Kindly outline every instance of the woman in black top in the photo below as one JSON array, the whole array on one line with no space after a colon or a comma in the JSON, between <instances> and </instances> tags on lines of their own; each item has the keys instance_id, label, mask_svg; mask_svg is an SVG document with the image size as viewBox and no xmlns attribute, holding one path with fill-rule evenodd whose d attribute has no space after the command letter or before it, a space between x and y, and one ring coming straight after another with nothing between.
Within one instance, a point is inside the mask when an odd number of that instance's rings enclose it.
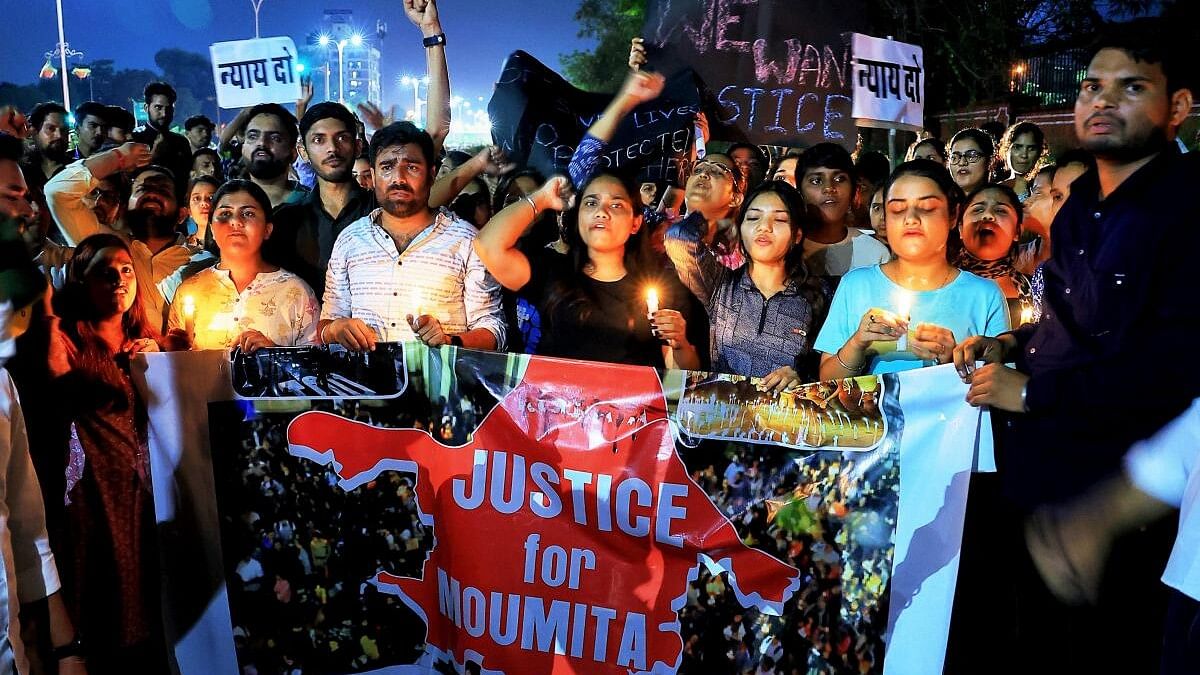
<instances>
[{"instance_id":1,"label":"woman in black top","mask_svg":"<svg viewBox=\"0 0 1200 675\"><path fill-rule=\"evenodd\" d=\"M542 338L536 353L541 355L659 367L694 369L700 367L700 354L688 338L688 318L679 310L688 308L687 292L674 276L659 272L660 266L650 263L642 234L642 208L637 187L623 177L601 171L591 176L579 192L578 205L567 213L566 239L570 250L564 255L544 247L522 251L518 243L522 234L544 210L565 210L570 199L570 181L562 176L552 178L534 193L504 208L489 221L475 241L475 250L491 274L506 288L520 292L538 307L542 320ZM656 293L658 309L651 314L646 299L650 290Z\"/></svg>"}]
</instances>

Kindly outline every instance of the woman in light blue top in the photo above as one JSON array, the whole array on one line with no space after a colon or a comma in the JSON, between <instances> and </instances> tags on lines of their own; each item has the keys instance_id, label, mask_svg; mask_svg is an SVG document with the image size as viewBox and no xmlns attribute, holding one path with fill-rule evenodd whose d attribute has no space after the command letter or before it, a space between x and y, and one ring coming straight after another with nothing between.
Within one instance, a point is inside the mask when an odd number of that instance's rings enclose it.
<instances>
[{"instance_id":1,"label":"woman in light blue top","mask_svg":"<svg viewBox=\"0 0 1200 675\"><path fill-rule=\"evenodd\" d=\"M912 160L895 169L885 193L887 239L897 258L887 263L853 270L842 278L814 347L823 354L819 371L822 380L899 371L951 362L954 344L968 336L997 334L1009 330L1008 312L1002 292L996 283L956 269L947 259L947 242L962 208L963 194L943 167L928 160Z\"/></svg>"}]
</instances>

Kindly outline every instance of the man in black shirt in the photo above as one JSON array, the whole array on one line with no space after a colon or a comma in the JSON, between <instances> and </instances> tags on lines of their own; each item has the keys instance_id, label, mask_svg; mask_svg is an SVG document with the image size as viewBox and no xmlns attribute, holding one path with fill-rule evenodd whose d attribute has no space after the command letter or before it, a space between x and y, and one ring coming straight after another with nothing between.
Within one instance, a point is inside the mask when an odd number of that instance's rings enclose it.
<instances>
[{"instance_id":1,"label":"man in black shirt","mask_svg":"<svg viewBox=\"0 0 1200 675\"><path fill-rule=\"evenodd\" d=\"M1182 80L1185 61L1168 52L1175 43L1161 30L1142 30L1130 25L1117 39L1106 41L1091 60L1075 105L1075 129L1081 145L1096 156L1097 168L1073 182L1071 195L1052 224L1053 256L1045 265L1044 313L1040 322L996 337L970 337L955 349L955 365L970 386L967 401L993 409L997 458L1005 493L1019 512L1072 497L1120 468L1120 458L1132 443L1149 436L1180 413L1200 394L1200 361L1194 355L1200 315L1196 310L1194 260L1200 245L1200 203L1190 197L1200 183L1200 157L1181 155L1171 142L1192 107L1192 89ZM1052 644L1053 653L1037 661L1077 671L1155 672L1166 596L1157 581L1170 543L1170 525L1165 523L1116 544L1096 611L1071 613L1049 601L1043 590L1027 584L1018 591L1032 600L1019 602L1023 632L1040 621L1041 645ZM1095 637L1119 630L1122 644L1116 652L1096 649Z\"/></svg>"},{"instance_id":2,"label":"man in black shirt","mask_svg":"<svg viewBox=\"0 0 1200 675\"><path fill-rule=\"evenodd\" d=\"M170 130L173 119L177 95L172 86L164 82L150 82L144 89L144 110L147 115L147 125L135 131L132 140L152 147L153 163L171 170L176 182L176 195L179 200L185 195L192 162L192 153L190 144L185 137Z\"/></svg>"},{"instance_id":3,"label":"man in black shirt","mask_svg":"<svg viewBox=\"0 0 1200 675\"><path fill-rule=\"evenodd\" d=\"M309 108L299 122L302 156L311 164L317 176L317 186L299 202L280 206L273 217L274 230L264 249L265 259L298 275L313 288L319 298L323 295L326 268L336 238L346 226L371 212L376 206L374 195L357 184L352 173L354 161L362 149L356 135L357 121L353 114L343 106L334 102L324 102Z\"/></svg>"}]
</instances>

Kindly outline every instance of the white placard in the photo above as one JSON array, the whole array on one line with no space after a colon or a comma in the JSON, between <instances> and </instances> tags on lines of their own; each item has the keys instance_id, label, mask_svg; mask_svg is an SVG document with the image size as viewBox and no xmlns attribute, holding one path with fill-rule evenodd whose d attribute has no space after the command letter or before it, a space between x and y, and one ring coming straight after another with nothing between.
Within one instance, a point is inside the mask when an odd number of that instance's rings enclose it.
<instances>
[{"instance_id":1,"label":"white placard","mask_svg":"<svg viewBox=\"0 0 1200 675\"><path fill-rule=\"evenodd\" d=\"M919 130L923 128L924 86L923 49L916 45L854 33L852 41L853 66L851 76L853 87L853 100L852 115L860 126Z\"/></svg>"},{"instance_id":2,"label":"white placard","mask_svg":"<svg viewBox=\"0 0 1200 675\"><path fill-rule=\"evenodd\" d=\"M209 47L218 104L221 108L237 108L272 102L277 103L295 102L301 95L300 78L296 71L297 53L293 40L287 36L216 43Z\"/></svg>"}]
</instances>

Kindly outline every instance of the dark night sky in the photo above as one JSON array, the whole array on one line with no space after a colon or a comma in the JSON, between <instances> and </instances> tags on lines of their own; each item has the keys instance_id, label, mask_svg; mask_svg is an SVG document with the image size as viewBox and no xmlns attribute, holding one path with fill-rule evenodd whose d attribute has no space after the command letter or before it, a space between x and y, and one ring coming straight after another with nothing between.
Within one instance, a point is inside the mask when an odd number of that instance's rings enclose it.
<instances>
[{"instance_id":1,"label":"dark night sky","mask_svg":"<svg viewBox=\"0 0 1200 675\"><path fill-rule=\"evenodd\" d=\"M62 0L67 43L86 54L78 62L112 58L117 68L141 67L156 70L152 57L160 48L175 47L208 55L209 44L254 37L254 19L250 0L132 0L101 2L94 0ZM439 9L448 41L448 57L453 93L474 102L477 96L488 97L505 55L521 48L558 70L559 55L593 46L575 35L578 29L573 17L578 0L440 0ZM395 79L401 73L424 73L425 63L418 29L407 20L400 0L264 0L260 15L262 37L288 35L302 48L308 34L320 27L324 9L352 9L354 20L373 41L376 19L388 24L388 35L381 45L384 103L411 102L411 88L406 98ZM24 84L35 82L45 54L58 42L54 0L4 0L4 16L0 24L0 43L6 46L0 62L0 80ZM323 96L323 83L317 82L317 99ZM336 91L336 55L333 86Z\"/></svg>"}]
</instances>

